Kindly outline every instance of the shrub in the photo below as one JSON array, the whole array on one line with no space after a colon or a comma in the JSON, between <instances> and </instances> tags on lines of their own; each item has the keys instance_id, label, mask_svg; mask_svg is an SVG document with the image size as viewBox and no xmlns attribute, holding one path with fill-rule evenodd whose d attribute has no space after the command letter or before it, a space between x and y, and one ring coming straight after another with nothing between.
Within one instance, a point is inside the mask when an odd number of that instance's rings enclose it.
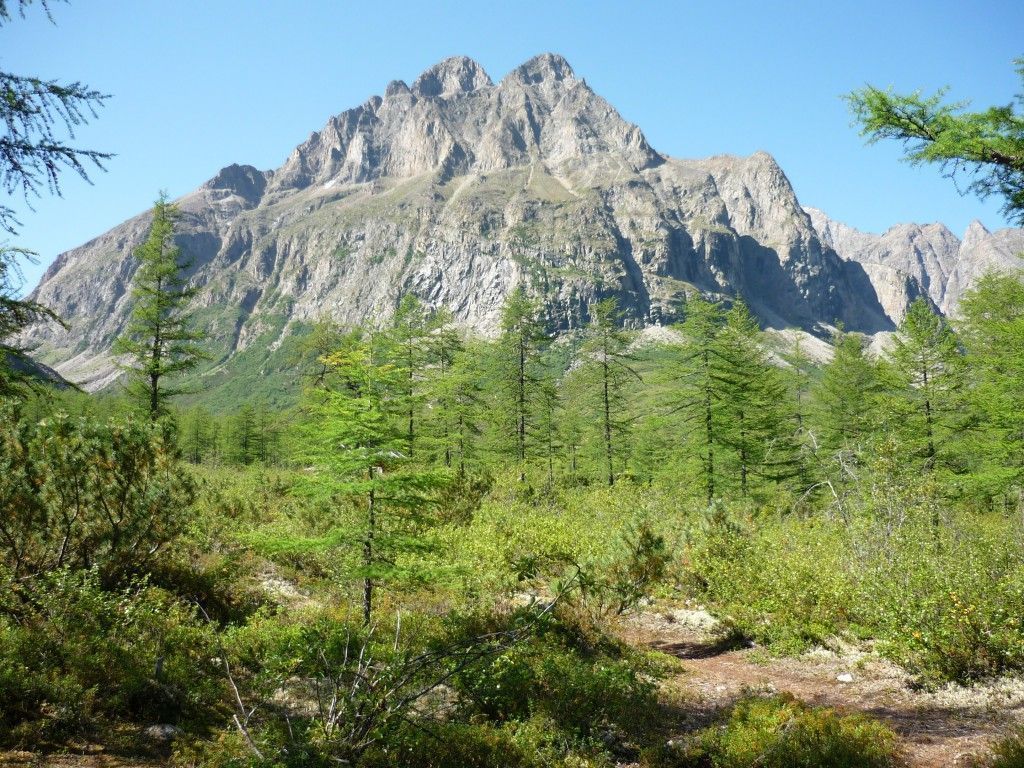
<instances>
[{"instance_id":1,"label":"shrub","mask_svg":"<svg viewBox=\"0 0 1024 768\"><path fill-rule=\"evenodd\" d=\"M588 737L608 726L636 732L651 723L655 708L655 687L650 674L654 671L638 654L587 629L564 611L548 618L534 636L462 672L453 679L452 685L461 697L464 710L468 715L480 715L497 722L544 717L575 737ZM459 629L481 635L491 633L504 624L499 617L497 624L470 619Z\"/></svg>"},{"instance_id":2,"label":"shrub","mask_svg":"<svg viewBox=\"0 0 1024 768\"><path fill-rule=\"evenodd\" d=\"M106 584L116 583L128 574L140 572L159 549L176 536L184 526L185 515L195 496L192 481L176 466L174 445L158 426L134 420L100 422L87 417L72 418L62 413L33 424L17 420L9 407L0 409L0 563L6 566L14 578L66 568L96 568Z\"/></svg>"},{"instance_id":3,"label":"shrub","mask_svg":"<svg viewBox=\"0 0 1024 768\"><path fill-rule=\"evenodd\" d=\"M996 742L993 746L990 754L984 758L974 763L975 768L1024 768L1024 729L1018 729Z\"/></svg>"},{"instance_id":4,"label":"shrub","mask_svg":"<svg viewBox=\"0 0 1024 768\"><path fill-rule=\"evenodd\" d=\"M857 595L847 533L826 522L765 522L757 531L725 521L716 521L690 551L689 579L701 598L714 604L742 634L768 646L776 652L797 653L846 629L857 622Z\"/></svg>"},{"instance_id":5,"label":"shrub","mask_svg":"<svg viewBox=\"0 0 1024 768\"><path fill-rule=\"evenodd\" d=\"M723 724L699 731L682 743L652 750L642 756L641 765L648 768L786 768L829 766L833 768L884 768L901 765L895 734L885 725L861 715L842 715L830 708L811 708L785 695L765 699L751 698L742 700L733 707Z\"/></svg>"},{"instance_id":6,"label":"shrub","mask_svg":"<svg viewBox=\"0 0 1024 768\"><path fill-rule=\"evenodd\" d=\"M938 539L923 526L907 528L891 540L891 551L882 554L866 574L862 600L870 622L878 628L885 653L927 683L954 681L963 683L1024 668L1024 556L1017 536L1009 533L1006 519L958 519L946 525Z\"/></svg>"},{"instance_id":7,"label":"shrub","mask_svg":"<svg viewBox=\"0 0 1024 768\"><path fill-rule=\"evenodd\" d=\"M165 591L141 585L122 591L103 591L96 571L74 572L63 570L38 579L21 594L9 594L0 616L0 701L0 741L16 741L33 738L58 739L95 730L102 723L125 719L141 722L202 722L212 717L222 699L223 681L214 661L217 646L211 629Z\"/></svg>"}]
</instances>

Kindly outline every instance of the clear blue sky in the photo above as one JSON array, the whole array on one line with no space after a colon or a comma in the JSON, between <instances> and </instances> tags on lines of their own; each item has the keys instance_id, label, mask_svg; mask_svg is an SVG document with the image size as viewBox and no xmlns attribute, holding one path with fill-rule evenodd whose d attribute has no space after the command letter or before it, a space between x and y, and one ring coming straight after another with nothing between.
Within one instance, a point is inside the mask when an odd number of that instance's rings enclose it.
<instances>
[{"instance_id":1,"label":"clear blue sky","mask_svg":"<svg viewBox=\"0 0 1024 768\"><path fill-rule=\"evenodd\" d=\"M148 207L161 188L176 196L189 192L232 161L272 169L332 115L359 104L394 79L411 80L446 55L465 54L479 61L496 81L527 58L544 51L561 52L592 87L641 128L655 149L680 158L767 150L779 160L802 201L858 228L876 232L902 221L944 221L959 235L974 217L993 229L1005 225L994 199L985 204L963 197L933 168L914 169L902 163L896 145L864 147L839 96L865 82L906 91L952 85L952 96L972 98L977 106L1008 103L1021 89L1010 60L1024 54L1024 4L1021 0L813 2L475 2L343 2L327 0L179 0L167 3L133 0L76 0L53 6L54 27L35 6L0 30L0 69L86 83L113 95L99 119L77 133L77 144L116 153L107 173L95 173L93 187L65 176L64 198L35 200L33 212L16 201L23 223L17 244L39 252L42 264L25 268L30 288L53 257Z\"/></svg>"}]
</instances>

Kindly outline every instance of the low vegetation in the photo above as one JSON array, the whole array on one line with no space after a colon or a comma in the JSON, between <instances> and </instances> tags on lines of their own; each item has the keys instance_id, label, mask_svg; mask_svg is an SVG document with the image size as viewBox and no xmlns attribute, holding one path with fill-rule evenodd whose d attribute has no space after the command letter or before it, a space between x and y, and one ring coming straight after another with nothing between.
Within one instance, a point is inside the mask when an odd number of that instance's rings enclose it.
<instances>
[{"instance_id":1,"label":"low vegetation","mask_svg":"<svg viewBox=\"0 0 1024 768\"><path fill-rule=\"evenodd\" d=\"M1019 380L1024 294L1016 279L989 275L965 301L965 318L955 329L921 302L912 307L893 347L880 360L867 355L861 337L837 331L833 360L814 364L796 348L773 360L745 306L690 298L675 344L645 345L620 325L614 300L595 306L592 325L576 337L550 338L536 305L520 292L510 298L497 341L472 341L457 333L449 315L407 297L387 328L314 327L295 356L300 407L279 411L255 399L233 413L177 408L176 370L136 379L124 394L93 396L14 383L0 419L0 745L55 750L84 741L111 745L125 734L179 766L349 765L610 766L898 765L902 759L894 733L875 721L778 697L743 699L707 729L684 729L686 700L672 700L660 681L676 674L673 659L617 640L620 618L656 601L706 605L730 637L782 655L843 641L889 658L924 686L970 683L1024 671L1024 566ZM1014 760L1012 738L991 759ZM189 345L179 359L185 371L195 362ZM141 362L151 347L137 328Z\"/></svg>"}]
</instances>

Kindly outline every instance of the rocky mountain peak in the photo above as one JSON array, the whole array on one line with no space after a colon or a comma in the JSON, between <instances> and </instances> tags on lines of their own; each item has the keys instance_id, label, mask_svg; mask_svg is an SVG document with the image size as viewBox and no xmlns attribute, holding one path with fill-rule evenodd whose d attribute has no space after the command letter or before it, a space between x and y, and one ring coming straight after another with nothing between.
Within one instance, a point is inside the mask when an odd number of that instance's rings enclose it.
<instances>
[{"instance_id":1,"label":"rocky mountain peak","mask_svg":"<svg viewBox=\"0 0 1024 768\"><path fill-rule=\"evenodd\" d=\"M447 98L476 91L493 85L489 75L477 62L466 56L448 57L425 71L412 84L411 91L418 96Z\"/></svg>"},{"instance_id":2,"label":"rocky mountain peak","mask_svg":"<svg viewBox=\"0 0 1024 768\"><path fill-rule=\"evenodd\" d=\"M640 131L576 75L563 57L549 53L532 58L494 84L479 64L466 57L450 57L427 69L412 85L393 80L383 93L329 119L272 172L231 164L179 203L184 211L175 239L193 263L194 307L217 346L216 376L247 370L245 387L259 388L263 371L285 371L290 364L276 353L288 338L327 313L340 323L379 322L390 315L402 295L411 292L434 306L446 306L466 329L485 334L496 332L504 299L519 286L541 301L553 330L585 326L592 302L614 295L632 326L673 322L684 295L743 296L765 326L801 328L823 334L836 322L866 333L892 329L912 297L925 294L945 310L976 277L958 264L976 263L978 250L957 260L957 239L941 227L898 227L879 237L832 222L819 211L804 212L785 174L769 153L681 161L656 153ZM130 316L134 249L145 239L150 216L146 212L56 259L32 296L71 322L72 331L41 325L25 337L66 379L104 388L119 375L109 350ZM1008 263L1024 246L1013 232L986 233L978 224L975 232L992 263Z\"/></svg>"},{"instance_id":3,"label":"rocky mountain peak","mask_svg":"<svg viewBox=\"0 0 1024 768\"><path fill-rule=\"evenodd\" d=\"M968 226L961 243L961 247L966 250L974 249L980 243L990 236L990 232L979 220L974 219Z\"/></svg>"},{"instance_id":4,"label":"rocky mountain peak","mask_svg":"<svg viewBox=\"0 0 1024 768\"><path fill-rule=\"evenodd\" d=\"M558 54L552 53L543 53L532 58L523 64L508 75L509 78L514 78L525 84L535 84L552 81L575 80L575 73L565 58Z\"/></svg>"},{"instance_id":5,"label":"rocky mountain peak","mask_svg":"<svg viewBox=\"0 0 1024 768\"><path fill-rule=\"evenodd\" d=\"M221 169L214 177L204 184L202 188L215 192L226 192L230 195L235 195L243 199L250 206L255 206L262 196L268 181L267 174L249 165L232 164Z\"/></svg>"}]
</instances>

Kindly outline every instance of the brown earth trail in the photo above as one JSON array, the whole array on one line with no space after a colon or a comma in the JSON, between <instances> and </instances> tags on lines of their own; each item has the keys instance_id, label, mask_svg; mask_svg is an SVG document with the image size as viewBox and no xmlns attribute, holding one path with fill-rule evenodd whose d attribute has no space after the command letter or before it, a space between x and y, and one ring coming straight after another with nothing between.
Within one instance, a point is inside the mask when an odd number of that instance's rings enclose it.
<instances>
[{"instance_id":1,"label":"brown earth trail","mask_svg":"<svg viewBox=\"0 0 1024 768\"><path fill-rule=\"evenodd\" d=\"M835 651L817 650L796 658L775 658L756 648L733 649L716 639L713 629L714 620L702 611L677 610L659 614L643 613L623 623L622 636L632 644L654 648L680 660L680 675L665 682L667 689L678 691L696 711L679 725L679 735L706 724L744 694L788 692L810 705L832 707L848 713L863 713L886 722L899 736L909 765L915 768L940 768L971 765L972 760L984 754L993 740L1024 721L1024 681L1009 679L971 688L949 687L935 691L916 689L905 671L869 653L838 644Z\"/></svg>"}]
</instances>

